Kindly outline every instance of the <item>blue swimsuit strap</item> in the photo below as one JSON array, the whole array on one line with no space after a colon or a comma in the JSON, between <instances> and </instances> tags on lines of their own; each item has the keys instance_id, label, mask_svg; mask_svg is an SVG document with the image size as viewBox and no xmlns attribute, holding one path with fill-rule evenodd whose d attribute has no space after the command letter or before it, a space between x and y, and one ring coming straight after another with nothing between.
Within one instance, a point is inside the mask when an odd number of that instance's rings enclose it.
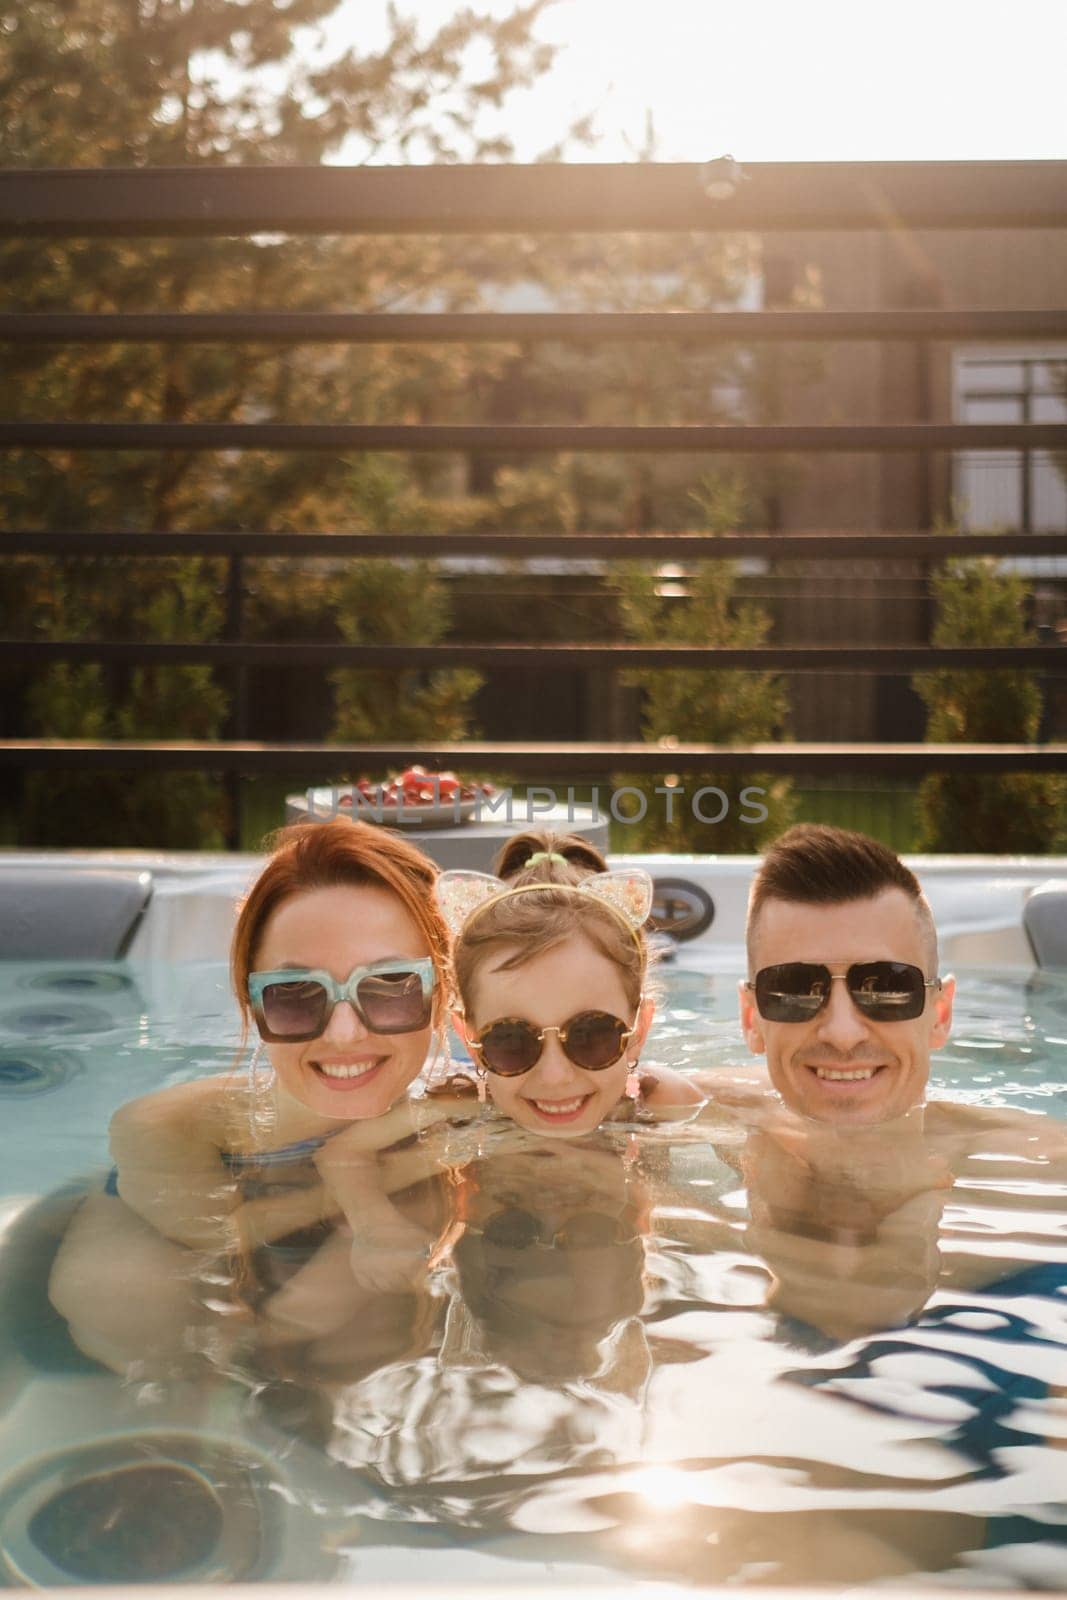
<instances>
[{"instance_id":1,"label":"blue swimsuit strap","mask_svg":"<svg viewBox=\"0 0 1067 1600\"><path fill-rule=\"evenodd\" d=\"M329 1140L344 1132L348 1123L323 1135L304 1139L276 1149L256 1153L224 1152L222 1158L224 1163L230 1171L236 1172L253 1167L280 1166L301 1161L313 1154ZM388 1153L415 1145L418 1141L418 1133L405 1136L386 1147L382 1153Z\"/></svg>"},{"instance_id":2,"label":"blue swimsuit strap","mask_svg":"<svg viewBox=\"0 0 1067 1600\"><path fill-rule=\"evenodd\" d=\"M297 1141L279 1148L255 1153L233 1152L222 1152L221 1157L224 1167L233 1174L254 1168L279 1167L305 1161L341 1129L324 1135ZM106 1177L104 1193L113 1196L118 1196L118 1169L113 1167Z\"/></svg>"},{"instance_id":3,"label":"blue swimsuit strap","mask_svg":"<svg viewBox=\"0 0 1067 1600\"><path fill-rule=\"evenodd\" d=\"M304 1139L276 1149L257 1152L222 1152L223 1163L232 1173L255 1167L279 1166L296 1163L305 1159L321 1148L335 1133L329 1133L325 1135Z\"/></svg>"}]
</instances>

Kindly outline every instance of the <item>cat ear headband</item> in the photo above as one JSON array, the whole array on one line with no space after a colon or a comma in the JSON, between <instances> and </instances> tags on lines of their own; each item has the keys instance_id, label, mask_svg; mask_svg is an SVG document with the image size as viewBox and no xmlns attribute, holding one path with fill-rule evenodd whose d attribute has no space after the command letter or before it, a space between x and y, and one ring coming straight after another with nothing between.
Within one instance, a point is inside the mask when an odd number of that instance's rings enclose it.
<instances>
[{"instance_id":1,"label":"cat ear headband","mask_svg":"<svg viewBox=\"0 0 1067 1600\"><path fill-rule=\"evenodd\" d=\"M649 916L653 897L653 880L645 868L627 867L588 875L577 885L540 882L510 888L501 880L491 875L469 870L448 870L436 879L435 892L442 914L454 939L476 917L493 905L516 896L551 889L594 897L608 908L624 925L640 948L640 929Z\"/></svg>"}]
</instances>

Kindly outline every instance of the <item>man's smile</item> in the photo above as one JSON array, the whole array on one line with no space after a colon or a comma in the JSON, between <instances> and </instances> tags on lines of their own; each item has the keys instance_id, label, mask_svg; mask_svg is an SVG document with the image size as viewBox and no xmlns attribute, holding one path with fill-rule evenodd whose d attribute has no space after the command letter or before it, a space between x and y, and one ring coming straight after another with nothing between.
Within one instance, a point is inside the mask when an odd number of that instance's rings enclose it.
<instances>
[{"instance_id":1,"label":"man's smile","mask_svg":"<svg viewBox=\"0 0 1067 1600\"><path fill-rule=\"evenodd\" d=\"M769 1082L790 1112L820 1122L855 1128L894 1121L925 1102L932 1051L945 1044L951 1021L954 980L939 977L935 928L917 879L895 854L877 841L845 830L801 823L770 848L753 882L747 931L748 977L740 986L742 1027L752 1053L766 1056Z\"/></svg>"},{"instance_id":2,"label":"man's smile","mask_svg":"<svg viewBox=\"0 0 1067 1600\"><path fill-rule=\"evenodd\" d=\"M885 1069L886 1063L849 1065L825 1065L808 1062L804 1064L822 1081L850 1083L866 1082Z\"/></svg>"}]
</instances>

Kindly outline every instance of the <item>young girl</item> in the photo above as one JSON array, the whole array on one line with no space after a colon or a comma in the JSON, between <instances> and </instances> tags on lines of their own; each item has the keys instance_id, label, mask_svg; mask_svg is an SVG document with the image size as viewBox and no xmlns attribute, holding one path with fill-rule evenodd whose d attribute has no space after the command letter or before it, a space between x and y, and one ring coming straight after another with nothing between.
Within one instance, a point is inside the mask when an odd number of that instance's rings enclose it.
<instances>
[{"instance_id":1,"label":"young girl","mask_svg":"<svg viewBox=\"0 0 1067 1600\"><path fill-rule=\"evenodd\" d=\"M634 1117L639 1097L654 1116L686 1114L702 1100L676 1073L641 1073L638 1058L652 1018L644 934L652 884L644 872L609 873L601 855L576 839L527 834L510 841L500 862L501 879L471 872L443 873L437 884L442 909L453 930L454 1023L470 1049L479 1083L501 1116L443 1141L460 1158L452 1163L451 1261L435 1286L449 1288L437 1350L380 1369L342 1399L329 1452L396 1485L431 1493L474 1528L568 1531L571 1500L558 1481L590 1467L601 1484L616 1466L640 1463L644 1432L643 1396L653 1363L644 1326L646 1252L653 1198L638 1141L589 1138L606 1119ZM441 1091L471 1088L470 1079L452 1080ZM661 1159L664 1141L654 1139L651 1152Z\"/></svg>"},{"instance_id":2,"label":"young girl","mask_svg":"<svg viewBox=\"0 0 1067 1600\"><path fill-rule=\"evenodd\" d=\"M639 867L610 871L598 850L579 839L529 831L510 840L498 862L500 878L469 872L446 872L438 879L437 896L453 934L454 1024L474 1060L480 1095L523 1128L554 1139L585 1136L606 1119L700 1105L703 1097L689 1081L669 1069L639 1072L639 1058L653 1018L654 1002L648 991L649 951L642 928L651 907L652 879Z\"/></svg>"},{"instance_id":3,"label":"young girl","mask_svg":"<svg viewBox=\"0 0 1067 1600\"><path fill-rule=\"evenodd\" d=\"M232 981L243 1021L242 1044L252 1020L261 1036L247 1075L225 1074L162 1088L120 1107L110 1126L114 1170L103 1191L88 1196L61 1245L51 1277L50 1295L83 1351L124 1372L132 1361L180 1362L209 1336L217 1344L225 1320L246 1322L251 1302L263 1342L330 1335L357 1313L369 1290L410 1289L433 1236L433 1220L413 1205L403 1215L388 1198L427 1170L411 1170L415 1129L407 1094L445 1020L442 973L448 936L432 893L437 867L402 836L341 818L285 830L240 911L232 948Z\"/></svg>"}]
</instances>

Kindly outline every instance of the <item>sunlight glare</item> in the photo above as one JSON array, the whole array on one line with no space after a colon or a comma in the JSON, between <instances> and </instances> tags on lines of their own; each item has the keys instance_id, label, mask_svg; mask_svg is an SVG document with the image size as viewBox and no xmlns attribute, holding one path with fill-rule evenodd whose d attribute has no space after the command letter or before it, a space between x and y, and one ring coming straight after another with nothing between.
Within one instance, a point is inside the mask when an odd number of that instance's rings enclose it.
<instances>
[{"instance_id":1,"label":"sunlight glare","mask_svg":"<svg viewBox=\"0 0 1067 1600\"><path fill-rule=\"evenodd\" d=\"M627 1478L627 1487L641 1496L654 1509L667 1511L677 1509L688 1503L690 1499L688 1474L676 1468L667 1466L650 1466L635 1471Z\"/></svg>"}]
</instances>

